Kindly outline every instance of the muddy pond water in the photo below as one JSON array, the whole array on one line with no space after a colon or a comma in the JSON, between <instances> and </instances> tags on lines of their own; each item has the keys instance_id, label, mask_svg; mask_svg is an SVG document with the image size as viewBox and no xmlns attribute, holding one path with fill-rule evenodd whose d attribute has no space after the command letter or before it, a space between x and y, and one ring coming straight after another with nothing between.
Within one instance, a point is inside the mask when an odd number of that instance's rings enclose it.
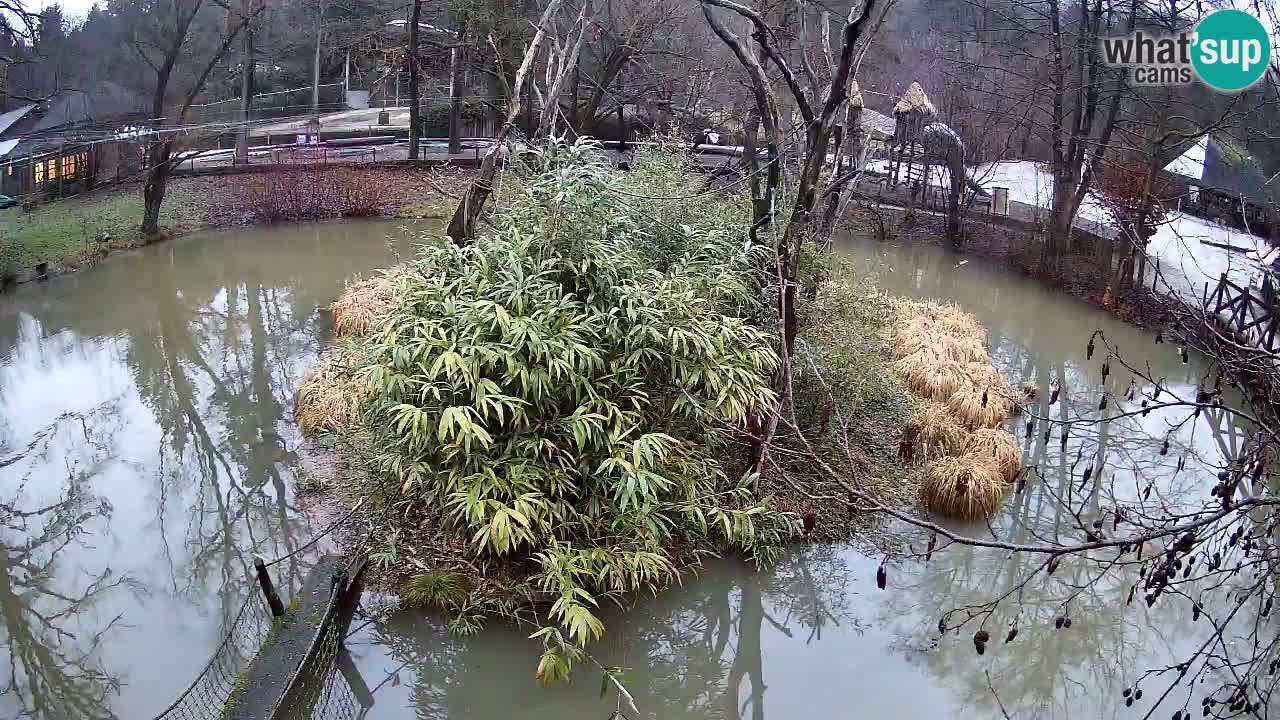
<instances>
[{"instance_id":1,"label":"muddy pond water","mask_svg":"<svg viewBox=\"0 0 1280 720\"><path fill-rule=\"evenodd\" d=\"M302 474L291 404L304 371L328 337L327 307L350 276L385 265L412 247L412 234L391 222L258 228L195 236L111 260L100 267L0 296L0 576L0 718L152 718L200 671L245 595L253 553L275 558L300 546L331 518L297 489ZM606 611L608 635L592 652L603 664L623 666L625 684L644 718L949 717L1136 717L1157 692L1126 710L1119 694L1142 669L1165 665L1200 638L1187 607L1123 607L1129 585L1108 581L1075 591L1072 565L1032 581L992 622L998 629L1019 622L1019 639L976 656L968 632L938 637L941 612L987 599L1021 579L1032 560L986 550L950 548L927 563L890 561L888 588L877 591L874 576L882 557L852 546L796 549L768 572L726 559L625 613ZM1031 282L927 246L902 247L850 239L838 244L861 278L907 296L950 299L976 315L988 329L993 359L1018 383L1062 378L1064 402L1040 412L1090 412L1104 389L1097 356L1086 362L1086 342L1095 328L1176 392L1195 387L1205 369L1198 357L1184 364L1174 346ZM542 690L533 680L539 649L524 631L493 624L472 638L451 638L439 617L395 611L384 622L357 622L348 648L375 697L368 718L606 718L616 707L617 693L599 694L600 673L584 666L573 686ZM1039 478L1008 500L992 528L1005 539L1079 538L1056 498L1078 492L1095 507L1144 490L1138 480L1160 476L1157 491L1171 495L1203 493L1205 475L1172 469L1183 453L1212 462L1232 453L1237 436L1206 417L1171 437L1172 452L1159 455L1170 418L1156 413L1081 430L1063 446L1013 423ZM280 566L280 583L294 588L305 574L315 552L303 552ZM1114 365L1106 386L1120 403L1131 377ZM1080 484L1080 469L1088 463L1100 464L1107 483ZM1073 628L1053 629L1068 596Z\"/></svg>"}]
</instances>

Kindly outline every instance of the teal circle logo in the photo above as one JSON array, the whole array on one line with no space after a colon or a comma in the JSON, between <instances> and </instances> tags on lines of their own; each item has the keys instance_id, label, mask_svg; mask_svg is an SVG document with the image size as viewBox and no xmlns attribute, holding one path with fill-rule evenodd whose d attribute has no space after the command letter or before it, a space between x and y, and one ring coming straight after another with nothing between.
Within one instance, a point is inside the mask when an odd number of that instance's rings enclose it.
<instances>
[{"instance_id":1,"label":"teal circle logo","mask_svg":"<svg viewBox=\"0 0 1280 720\"><path fill-rule=\"evenodd\" d=\"M1271 41L1266 29L1259 19L1241 10L1225 9L1212 12L1198 23L1193 38L1192 63L1201 80L1213 88L1225 92L1241 91L1253 85L1264 75L1271 57Z\"/></svg>"}]
</instances>

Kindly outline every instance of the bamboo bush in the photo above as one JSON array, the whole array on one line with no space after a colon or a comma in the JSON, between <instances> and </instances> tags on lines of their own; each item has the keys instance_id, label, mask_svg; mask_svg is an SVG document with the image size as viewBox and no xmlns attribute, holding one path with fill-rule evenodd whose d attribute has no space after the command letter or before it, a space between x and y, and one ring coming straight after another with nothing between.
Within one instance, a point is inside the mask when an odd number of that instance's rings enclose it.
<instances>
[{"instance_id":1,"label":"bamboo bush","mask_svg":"<svg viewBox=\"0 0 1280 720\"><path fill-rule=\"evenodd\" d=\"M732 481L719 459L727 430L776 402L768 386L778 362L768 334L743 320L760 296L752 281L754 260L743 246L750 211L729 196L695 202L646 201L643 196L696 194L700 181L683 167L641 156L631 177L620 177L605 165L593 144L582 142L539 152L528 175L506 184L491 229L467 246L428 243L409 267L386 277L391 306L375 330L363 339L364 427L375 451L377 480L466 540L468 554L534 568L525 592L547 599L549 624L537 633L548 651L538 669L544 682L564 679L583 646L604 634L596 610L601 598L663 587L698 553L735 547L768 562L795 526L794 518L775 511L754 489L755 477Z\"/></svg>"}]
</instances>

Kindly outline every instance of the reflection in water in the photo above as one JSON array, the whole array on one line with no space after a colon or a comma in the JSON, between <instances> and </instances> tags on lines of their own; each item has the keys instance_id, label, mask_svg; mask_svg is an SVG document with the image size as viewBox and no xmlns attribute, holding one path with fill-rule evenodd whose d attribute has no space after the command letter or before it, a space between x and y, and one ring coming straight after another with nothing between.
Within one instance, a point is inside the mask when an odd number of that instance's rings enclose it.
<instances>
[{"instance_id":1,"label":"reflection in water","mask_svg":"<svg viewBox=\"0 0 1280 720\"><path fill-rule=\"evenodd\" d=\"M1160 693L1155 691L1126 709L1120 692L1144 670L1174 664L1202 639L1208 628L1173 598L1148 610L1142 602L1125 605L1130 586L1120 573L1093 583L1097 570L1083 561L1064 561L1052 576L1035 570L1044 559L959 546L938 551L929 562L891 561L888 588L878 592L873 578L882 558L851 548L810 547L792 553L765 574L730 561L710 563L702 574L605 621L613 633L591 649L602 665L625 667L624 680L645 718L937 717L1018 718L1142 717ZM928 246L897 247L849 241L843 248L858 269L899 294L952 300L975 314L988 329L993 360L1016 382L1062 383L1061 401L1051 407L1042 393L1036 415L1095 418L1104 387L1114 408L1129 407L1128 388L1136 380L1115 362L1104 381L1098 354L1088 361L1085 347L1092 332L1100 328L1130 363L1149 370L1167 388L1186 395L1205 379L1206 365L1196 358L1183 365L1173 346L1154 346L1150 335L1064 296ZM1175 415L1156 411L1105 423L1073 426L1066 443L1011 420L1029 464L1037 468L1020 494L1012 495L991 528L969 528L1015 542L1078 541L1103 509L1146 490L1137 480L1160 477L1156 490L1172 500L1203 497L1215 468L1235 455L1243 428L1221 427L1208 417L1171 432ZM377 691L374 718L606 718L615 703L596 692L599 674L581 669L576 687L540 689L533 679L539 648L520 631L495 624L473 639L451 638L438 618L404 611L355 635L353 653ZM1008 593L986 625L994 639L983 656L977 656L970 641L975 625L939 638L938 621L948 610L963 614ZM1054 629L1057 617L1071 617L1071 628ZM921 550L926 539L899 528ZM1006 632L1017 624L1017 639L1005 644ZM1167 436L1171 450L1166 456L1158 451ZM1078 519L1067 507L1086 509Z\"/></svg>"},{"instance_id":2,"label":"reflection in water","mask_svg":"<svg viewBox=\"0 0 1280 720\"><path fill-rule=\"evenodd\" d=\"M90 541L89 537L111 518L112 506L104 499L90 495L86 487L98 463L106 461L118 427L109 402L93 413L65 415L36 435L24 449L0 462L12 466L26 457L44 456L59 433L78 433L92 454L82 457L65 467L66 477L52 500L32 501L26 489L32 478L30 471L3 489L4 499L0 500L0 613L3 617L6 659L3 692L20 716L95 720L112 717L106 701L120 682L96 657L103 642L110 642L122 615L100 616L95 606L119 589L141 591L127 575L114 573L109 566L93 574L58 573Z\"/></svg>"},{"instance_id":3,"label":"reflection in water","mask_svg":"<svg viewBox=\"0 0 1280 720\"><path fill-rule=\"evenodd\" d=\"M332 224L252 230L181 240L108 262L99 268L0 298L0 540L0 561L17 568L0 587L0 609L6 618L4 648L13 664L1 662L0 718L149 717L167 705L200 671L247 591L252 552L276 558L304 544L313 528L294 503L291 487L298 436L290 415L295 389L328 328L324 311L352 273L387 265L393 254L383 237L397 228L387 224ZM301 583L314 551L278 565L277 583L287 590Z\"/></svg>"}]
</instances>

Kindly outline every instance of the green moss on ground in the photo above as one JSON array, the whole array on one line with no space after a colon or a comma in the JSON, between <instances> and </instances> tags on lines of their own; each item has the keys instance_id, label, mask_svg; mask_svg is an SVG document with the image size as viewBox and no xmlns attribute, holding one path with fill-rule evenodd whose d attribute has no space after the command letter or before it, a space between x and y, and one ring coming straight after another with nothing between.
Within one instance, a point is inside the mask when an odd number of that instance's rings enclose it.
<instances>
[{"instance_id":1,"label":"green moss on ground","mask_svg":"<svg viewBox=\"0 0 1280 720\"><path fill-rule=\"evenodd\" d=\"M893 370L893 316L890 296L847 264L832 260L827 279L821 282L815 299L802 300L797 314L801 325L794 363L793 383L797 422L803 431L803 438L779 429L779 443L788 451L775 454L790 482L771 479L782 495L779 505L799 513L814 511L817 524L810 539L833 541L844 540L868 532L872 526L865 515L848 513L845 487L812 458L816 456L850 484L888 504L905 506L913 503L922 475L918 467L904 468L897 458L897 443L916 406ZM786 491L792 481L812 495L835 499L814 501Z\"/></svg>"}]
</instances>

